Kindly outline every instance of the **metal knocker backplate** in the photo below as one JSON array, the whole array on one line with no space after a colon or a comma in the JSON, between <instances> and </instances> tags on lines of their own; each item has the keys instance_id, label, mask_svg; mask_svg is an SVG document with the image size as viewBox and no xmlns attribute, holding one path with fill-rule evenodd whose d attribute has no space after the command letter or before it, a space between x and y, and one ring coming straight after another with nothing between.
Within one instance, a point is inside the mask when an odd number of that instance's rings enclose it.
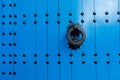
<instances>
[{"instance_id":1,"label":"metal knocker backplate","mask_svg":"<svg viewBox=\"0 0 120 80\"><path fill-rule=\"evenodd\" d=\"M77 50L80 46L80 44L81 46L84 41L85 41L86 35L82 28L81 27L78 23L73 23L68 26L67 35L66 34L67 38L69 47L70 48L74 50Z\"/></svg>"}]
</instances>

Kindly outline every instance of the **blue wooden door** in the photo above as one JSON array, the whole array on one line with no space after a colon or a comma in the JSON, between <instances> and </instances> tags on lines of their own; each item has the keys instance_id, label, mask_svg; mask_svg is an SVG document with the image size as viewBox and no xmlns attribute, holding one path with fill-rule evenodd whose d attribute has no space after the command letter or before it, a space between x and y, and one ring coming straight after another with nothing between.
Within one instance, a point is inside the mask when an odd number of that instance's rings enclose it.
<instances>
[{"instance_id":1,"label":"blue wooden door","mask_svg":"<svg viewBox=\"0 0 120 80\"><path fill-rule=\"evenodd\" d=\"M120 80L120 22L120 9L119 0L0 0L0 80ZM85 33L86 37L82 45L76 50L69 48L68 39L67 41L66 35L68 28L72 23L78 23Z\"/></svg>"}]
</instances>

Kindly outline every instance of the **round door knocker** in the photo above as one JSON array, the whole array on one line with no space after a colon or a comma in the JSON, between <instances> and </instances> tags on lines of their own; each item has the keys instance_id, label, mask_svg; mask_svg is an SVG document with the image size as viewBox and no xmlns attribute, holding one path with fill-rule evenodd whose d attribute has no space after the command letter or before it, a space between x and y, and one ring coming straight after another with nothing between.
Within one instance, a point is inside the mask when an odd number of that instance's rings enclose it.
<instances>
[{"instance_id":1,"label":"round door knocker","mask_svg":"<svg viewBox=\"0 0 120 80\"><path fill-rule=\"evenodd\" d=\"M66 34L67 38L69 47L70 48L74 50L78 50L76 49L80 48L80 44L81 46L84 41L85 41L86 35L82 28L81 27L78 23L71 23L68 27L67 32L67 36Z\"/></svg>"}]
</instances>

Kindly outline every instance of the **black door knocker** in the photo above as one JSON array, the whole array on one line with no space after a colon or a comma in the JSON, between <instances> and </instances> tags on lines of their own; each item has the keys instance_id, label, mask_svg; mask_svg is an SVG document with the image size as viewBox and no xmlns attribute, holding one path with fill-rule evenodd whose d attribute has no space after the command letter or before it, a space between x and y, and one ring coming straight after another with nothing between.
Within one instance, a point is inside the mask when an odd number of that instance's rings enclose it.
<instances>
[{"instance_id":1,"label":"black door knocker","mask_svg":"<svg viewBox=\"0 0 120 80\"><path fill-rule=\"evenodd\" d=\"M73 49L71 50L76 50L80 48L80 44L81 46L84 41L85 41L86 35L84 31L79 24L80 23L72 23L68 26L67 33L66 37L67 35L67 37L69 48Z\"/></svg>"}]
</instances>

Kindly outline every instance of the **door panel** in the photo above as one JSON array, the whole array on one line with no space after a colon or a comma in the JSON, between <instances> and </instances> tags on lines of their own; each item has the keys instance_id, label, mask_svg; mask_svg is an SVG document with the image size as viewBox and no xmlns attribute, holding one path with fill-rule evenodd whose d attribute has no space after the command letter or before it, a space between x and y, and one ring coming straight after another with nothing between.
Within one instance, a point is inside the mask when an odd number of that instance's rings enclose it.
<instances>
[{"instance_id":1,"label":"door panel","mask_svg":"<svg viewBox=\"0 0 120 80\"><path fill-rule=\"evenodd\" d=\"M0 0L0 14L1 18L0 19L1 23L0 30L0 46L0 76L0 80L119 80L120 66L120 26L119 22L120 22L119 0L90 0L92 1L86 0L7 0ZM72 50L69 46L68 41L66 35L69 29L71 24L76 24L79 23L79 28L85 32L86 37L84 42L80 46L77 50Z\"/></svg>"}]
</instances>

